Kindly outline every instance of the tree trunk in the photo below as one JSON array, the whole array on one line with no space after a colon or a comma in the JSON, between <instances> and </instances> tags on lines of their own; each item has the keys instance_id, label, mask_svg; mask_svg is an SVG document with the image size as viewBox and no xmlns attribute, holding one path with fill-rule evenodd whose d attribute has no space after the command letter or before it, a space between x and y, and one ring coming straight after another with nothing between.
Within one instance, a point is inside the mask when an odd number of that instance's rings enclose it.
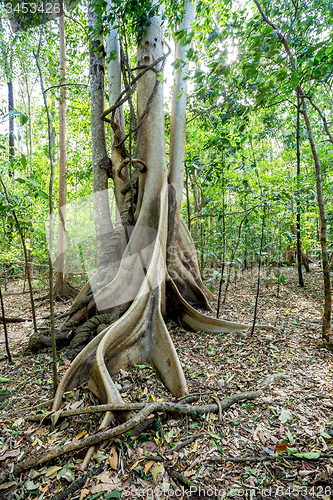
<instances>
[{"instance_id":1,"label":"tree trunk","mask_svg":"<svg viewBox=\"0 0 333 500\"><path fill-rule=\"evenodd\" d=\"M96 0L90 0L88 6L88 24L90 32L90 41L89 48L90 64L89 69L91 92L91 130L92 152L93 186L94 221L96 238L97 259L99 263L103 256L112 228L109 205L108 190L108 175L105 167L108 163L108 158L106 150L105 125L101 118L104 111L105 71L105 52L103 41L96 35L96 29L98 26L98 15L95 10Z\"/></svg>"},{"instance_id":2,"label":"tree trunk","mask_svg":"<svg viewBox=\"0 0 333 500\"><path fill-rule=\"evenodd\" d=\"M304 283L302 271L302 262L301 239L301 225L300 202L300 194L299 190L300 174L300 115L300 103L299 96L297 96L297 115L296 138L296 143L297 165L296 180L297 184L296 201L296 219L297 241L297 261L299 284L300 287L304 287Z\"/></svg>"},{"instance_id":3,"label":"tree trunk","mask_svg":"<svg viewBox=\"0 0 333 500\"><path fill-rule=\"evenodd\" d=\"M324 309L322 331L322 335L325 340L329 341L330 336L331 304L332 300L331 295L329 264L327 245L327 221L324 203L321 173L321 166L313 135L312 129L308 113L306 98L302 89L299 89L299 91L303 107L302 111L307 129L308 136L315 165L316 175L316 186L320 220L320 239L322 255L323 276L324 284Z\"/></svg>"},{"instance_id":4,"label":"tree trunk","mask_svg":"<svg viewBox=\"0 0 333 500\"><path fill-rule=\"evenodd\" d=\"M90 389L101 401L109 403L121 403L122 399L112 379L120 369L140 364L152 364L160 379L176 398L187 393L187 384L174 346L164 321L165 310L168 315L193 331L222 332L246 330L249 326L211 318L196 311L193 307L198 305L210 310L207 298L209 291L202 282L192 239L183 218L176 222L177 204L177 194L175 188L167 183L165 143L163 87L157 78L163 67L163 41L160 15L155 15L151 20L137 53L137 110L139 127L133 162L133 184L137 216L134 227L130 225L131 213L128 201L131 194L129 182L119 169L114 174L120 176L121 182L115 182L115 188L120 187L124 200L120 209L123 231L127 239L126 249L122 250L122 241L116 238L118 228L109 237L103 257L103 264L78 295L62 328L62 333L73 332L74 338L69 349L75 359L61 381L53 405L54 410L60 406L63 393L87 381ZM112 416L109 412L102 421L101 427L107 426ZM128 159L124 159L118 168L128 165ZM142 201L136 195L143 192ZM121 262L117 264L120 254Z\"/></svg>"},{"instance_id":5,"label":"tree trunk","mask_svg":"<svg viewBox=\"0 0 333 500\"><path fill-rule=\"evenodd\" d=\"M7 81L8 93L8 100L9 122L9 165L10 163L9 170L9 176L14 176L14 159L15 153L14 144L15 146L14 137L14 104L13 85L12 78Z\"/></svg>"},{"instance_id":6,"label":"tree trunk","mask_svg":"<svg viewBox=\"0 0 333 500\"><path fill-rule=\"evenodd\" d=\"M57 256L57 267L56 280L54 290L54 299L75 297L77 292L72 286L67 283L66 278L66 208L67 186L67 162L66 139L66 87L60 87L59 120L59 188L58 211L59 218L58 229ZM60 15L59 20L60 48L60 82L66 84L66 47L65 28L64 15Z\"/></svg>"},{"instance_id":7,"label":"tree trunk","mask_svg":"<svg viewBox=\"0 0 333 500\"><path fill-rule=\"evenodd\" d=\"M189 69L189 62L185 52L188 50L188 45L182 45L177 41L175 57L183 61L180 73L177 68L174 72L175 82L172 97L172 104L170 126L170 154L169 158L170 164L169 183L174 185L176 192L176 200L177 214L180 214L181 204L183 193L184 171L186 133L186 112L187 90L187 81L186 77ZM188 35L191 25L194 21L196 7L192 0L187 0L185 13L181 29L186 30Z\"/></svg>"}]
</instances>

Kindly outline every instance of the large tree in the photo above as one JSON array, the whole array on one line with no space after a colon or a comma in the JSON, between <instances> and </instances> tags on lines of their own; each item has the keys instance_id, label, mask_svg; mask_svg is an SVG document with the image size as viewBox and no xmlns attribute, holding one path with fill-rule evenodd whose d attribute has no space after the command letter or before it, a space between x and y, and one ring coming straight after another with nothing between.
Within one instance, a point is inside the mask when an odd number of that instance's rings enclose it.
<instances>
[{"instance_id":1,"label":"large tree","mask_svg":"<svg viewBox=\"0 0 333 500\"><path fill-rule=\"evenodd\" d=\"M115 227L105 246L98 270L78 295L62 328L62 337L69 335L74 336L67 354L75 358L61 381L53 405L54 410L60 406L63 393L87 380L91 391L103 402L119 403L123 400L111 378L119 369L137 364L151 364L164 384L177 398L187 393L187 384L176 351L165 323L167 317L173 318L191 331L222 332L246 330L249 326L211 318L197 311L196 307L211 310L208 301L212 294L202 281L192 238L180 214L183 186L185 144L186 96L186 59L181 61L185 70L178 75L171 120L171 146L169 172L166 157L163 89L162 78L163 67L168 53L163 39L162 20L157 4L153 4L149 12L145 12L146 25L138 45L135 65L136 75L131 70L125 20L130 19L130 11L125 12L122 5L114 5L108 16L109 23L120 26L118 34L113 29L109 35L107 52L115 57L109 61L110 108L103 113L103 119L112 126L112 162L100 161L100 168L106 170L113 180L118 213ZM121 107L127 100L129 104L128 123L124 129ZM127 2L126 9L133 9L137 19L140 6L135 2ZM94 48L99 56L105 47L100 44ZM106 425L112 415L107 414L101 426ZM183 29L189 28L190 21L185 17ZM99 125L104 124L100 115L94 118ZM189 0L187 9L195 9ZM109 219L108 209L103 215ZM178 131L182 131L179 142ZM121 92L121 80L124 88Z\"/></svg>"}]
</instances>

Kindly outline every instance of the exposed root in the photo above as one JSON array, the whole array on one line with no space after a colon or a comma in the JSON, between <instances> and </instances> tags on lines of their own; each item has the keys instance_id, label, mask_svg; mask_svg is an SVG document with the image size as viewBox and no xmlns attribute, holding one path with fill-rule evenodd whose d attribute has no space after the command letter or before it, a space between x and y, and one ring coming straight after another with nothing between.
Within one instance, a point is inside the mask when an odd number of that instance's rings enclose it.
<instances>
[{"instance_id":1,"label":"exposed root","mask_svg":"<svg viewBox=\"0 0 333 500\"><path fill-rule=\"evenodd\" d=\"M59 280L56 280L56 281L53 292L53 296L54 300L58 300L63 301L72 299L76 297L78 293L78 289L77 289L70 284L67 280L63 279Z\"/></svg>"},{"instance_id":2,"label":"exposed root","mask_svg":"<svg viewBox=\"0 0 333 500\"><path fill-rule=\"evenodd\" d=\"M129 288L136 290L136 299L120 319L98 334L81 352L75 359L60 383L54 403L53 409L57 409L60 405L63 392L80 384L88 379L88 385L90 389L102 402L115 403L123 402L112 380L111 376L123 368L137 364L151 363L156 369L162 381L174 396L178 397L187 393L187 385L175 349L165 325L161 313L162 288L165 274L165 268L162 251L164 235L160 228L165 227L167 213L165 209L165 202L166 190L162 191L158 205L160 214L158 226L159 231L155 240L146 276L133 276L132 265L127 269L125 255L121 266L115 279L95 294L95 300L101 310L109 309L110 297L127 296ZM136 226L133 232L140 233L140 226ZM129 247L127 252L134 253L135 249ZM138 255L142 250L138 249ZM155 284L154 290L151 284ZM135 243L139 238L134 239Z\"/></svg>"},{"instance_id":3,"label":"exposed root","mask_svg":"<svg viewBox=\"0 0 333 500\"><path fill-rule=\"evenodd\" d=\"M180 320L182 324L192 331L197 332L199 331L211 333L225 333L245 331L251 329L251 325L222 320L209 317L202 314L196 310L187 302L184 299L178 290L173 280L170 277L167 282L167 294L170 304L170 314L172 314L175 320ZM268 330L273 330L278 331L278 329L271 325L263 325L257 324L256 328Z\"/></svg>"},{"instance_id":4,"label":"exposed root","mask_svg":"<svg viewBox=\"0 0 333 500\"><path fill-rule=\"evenodd\" d=\"M180 403L160 402L146 403L134 403L114 405L104 405L103 410L108 409L126 411L130 411L136 408L142 408L138 413L133 416L126 422L114 428L108 429L104 429L84 439L72 442L62 446L54 448L41 455L26 460L15 465L13 469L8 468L0 474L0 483L4 482L8 477L10 472L14 474L18 474L26 470L37 467L63 455L96 445L124 433L138 425L145 420L152 413L160 411L171 411L177 414L194 414L217 413L220 407L216 404L198 406L184 405ZM259 390L239 393L221 400L221 408L225 409L240 401L249 400L260 397L269 384L285 377L283 374L275 374L265 380ZM80 413L94 412L97 407L78 409ZM97 410L102 411L101 405ZM62 415L67 414L64 411Z\"/></svg>"}]
</instances>

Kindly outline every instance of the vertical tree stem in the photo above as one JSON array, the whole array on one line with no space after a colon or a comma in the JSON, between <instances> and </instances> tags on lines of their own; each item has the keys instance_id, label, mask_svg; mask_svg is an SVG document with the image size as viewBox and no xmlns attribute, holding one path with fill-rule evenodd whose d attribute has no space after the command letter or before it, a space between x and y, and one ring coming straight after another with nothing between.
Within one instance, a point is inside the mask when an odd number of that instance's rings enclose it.
<instances>
[{"instance_id":1,"label":"vertical tree stem","mask_svg":"<svg viewBox=\"0 0 333 500\"><path fill-rule=\"evenodd\" d=\"M52 215L53 203L53 190L54 170L54 166L52 148L52 131L50 114L45 92L44 89L44 84L42 71L39 63L39 59L45 16L45 8L46 0L43 0L43 18L37 54L33 51L40 78L40 84L47 116L48 130L48 146L50 162L49 196L49 214L50 220L49 243L49 289L50 311L50 324L51 334L52 356L53 388L53 391L55 395L58 385L57 370L56 347L56 339L54 325L54 309L53 286L53 269L52 260L53 238L53 219Z\"/></svg>"},{"instance_id":2,"label":"vertical tree stem","mask_svg":"<svg viewBox=\"0 0 333 500\"><path fill-rule=\"evenodd\" d=\"M250 335L252 336L254 332L257 314L258 301L259 297L260 289L260 278L261 262L261 258L263 245L264 235L265 219L265 215L266 207L264 207L262 222L261 240L260 245L259 261L258 266L258 271L257 288L255 306L254 313L253 322Z\"/></svg>"},{"instance_id":3,"label":"vertical tree stem","mask_svg":"<svg viewBox=\"0 0 333 500\"><path fill-rule=\"evenodd\" d=\"M298 268L299 286L304 288L304 282L302 272L301 240L301 236L300 232L301 228L300 213L300 194L299 190L300 176L300 102L299 95L297 95L297 114L296 137L296 143L297 165L297 175L296 180L297 184L296 201L296 219L297 241L297 260Z\"/></svg>"},{"instance_id":4,"label":"vertical tree stem","mask_svg":"<svg viewBox=\"0 0 333 500\"><path fill-rule=\"evenodd\" d=\"M37 328L35 308L32 286L31 277L29 271L29 261L24 238L15 210L11 207L11 211L13 215L18 231L19 232L23 250L25 265L26 275L28 280L29 290L31 305L33 321L34 331L37 332ZM1 177L0 176L0 181L4 190L5 196L10 207L11 204L10 199L8 195L6 187Z\"/></svg>"},{"instance_id":5,"label":"vertical tree stem","mask_svg":"<svg viewBox=\"0 0 333 500\"><path fill-rule=\"evenodd\" d=\"M12 359L9 347L8 336L6 320L2 293L1 286L0 288L0 296L1 306L3 321L4 330L5 342L6 350L9 362L10 364L12 361Z\"/></svg>"}]
</instances>

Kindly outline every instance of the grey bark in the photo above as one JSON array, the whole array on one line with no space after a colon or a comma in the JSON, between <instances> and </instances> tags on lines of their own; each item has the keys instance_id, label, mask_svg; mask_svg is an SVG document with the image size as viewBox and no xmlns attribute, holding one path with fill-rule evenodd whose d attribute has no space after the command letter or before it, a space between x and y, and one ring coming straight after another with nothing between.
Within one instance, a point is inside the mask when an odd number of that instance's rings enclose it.
<instances>
[{"instance_id":1,"label":"grey bark","mask_svg":"<svg viewBox=\"0 0 333 500\"><path fill-rule=\"evenodd\" d=\"M104 109L105 73L105 51L102 39L97 36L95 30L98 25L98 14L95 9L96 0L90 0L88 7L88 23L90 34L89 52L90 60L90 66L89 70L91 91L91 129L92 151L93 187L94 223L95 227L97 254L99 262L102 257L108 240L112 231L108 194L108 176L107 172L103 167L107 158L105 131L105 122L101 120Z\"/></svg>"}]
</instances>

